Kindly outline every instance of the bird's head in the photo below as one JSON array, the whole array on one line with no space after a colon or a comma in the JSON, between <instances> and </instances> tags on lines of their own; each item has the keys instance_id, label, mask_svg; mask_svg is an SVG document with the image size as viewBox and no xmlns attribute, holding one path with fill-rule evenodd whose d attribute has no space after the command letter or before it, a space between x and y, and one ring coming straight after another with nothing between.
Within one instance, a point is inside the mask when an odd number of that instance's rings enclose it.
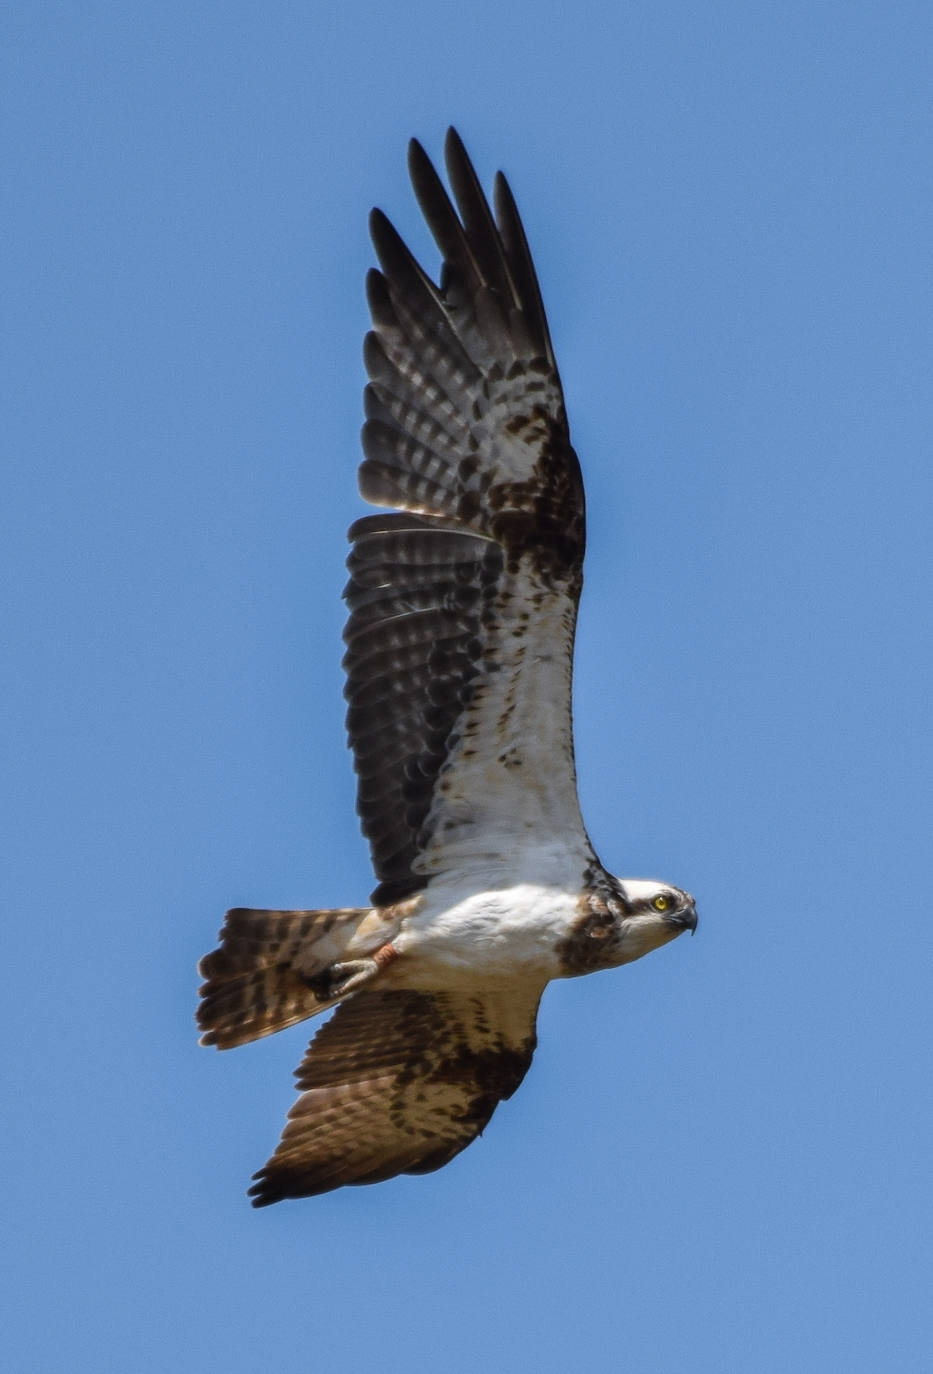
<instances>
[{"instance_id":1,"label":"bird's head","mask_svg":"<svg viewBox=\"0 0 933 1374\"><path fill-rule=\"evenodd\" d=\"M602 870L599 882L582 893L578 918L567 937L558 947L563 976L574 976L627 964L671 941L685 930L695 931L698 919L694 899L687 891L653 880L615 878Z\"/></svg>"},{"instance_id":2,"label":"bird's head","mask_svg":"<svg viewBox=\"0 0 933 1374\"><path fill-rule=\"evenodd\" d=\"M633 879L616 879L618 889L625 909L620 924L622 962L630 962L671 941L686 930L696 931L698 920L694 899L689 893L671 885L653 880Z\"/></svg>"}]
</instances>

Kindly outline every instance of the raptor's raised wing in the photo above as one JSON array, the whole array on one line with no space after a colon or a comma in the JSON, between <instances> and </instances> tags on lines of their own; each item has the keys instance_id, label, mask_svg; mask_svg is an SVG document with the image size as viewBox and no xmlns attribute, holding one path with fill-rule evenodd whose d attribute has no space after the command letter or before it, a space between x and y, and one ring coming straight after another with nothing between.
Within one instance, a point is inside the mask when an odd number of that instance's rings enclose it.
<instances>
[{"instance_id":1,"label":"raptor's raised wing","mask_svg":"<svg viewBox=\"0 0 933 1374\"><path fill-rule=\"evenodd\" d=\"M371 230L382 270L369 273L368 292L374 327L364 349L369 376L360 485L364 498L395 512L366 517L352 526L346 638L348 729L359 779L358 808L379 881L372 900L386 904L424 887L434 874L479 864L487 873L530 834L541 845L553 834L583 833L576 793L571 716L572 651L585 541L584 496L536 275L512 195L501 172L495 180L495 220L459 137L450 129L445 150L456 210L420 144L410 146L410 172L421 207L444 257L439 286L430 281L381 212L373 211Z\"/></svg>"}]
</instances>

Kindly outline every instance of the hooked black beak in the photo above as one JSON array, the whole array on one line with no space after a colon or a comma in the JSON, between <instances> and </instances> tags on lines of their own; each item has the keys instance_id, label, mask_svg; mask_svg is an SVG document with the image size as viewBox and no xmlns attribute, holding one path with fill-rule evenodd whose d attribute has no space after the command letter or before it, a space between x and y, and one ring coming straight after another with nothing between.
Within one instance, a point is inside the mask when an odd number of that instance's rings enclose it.
<instances>
[{"instance_id":1,"label":"hooked black beak","mask_svg":"<svg viewBox=\"0 0 933 1374\"><path fill-rule=\"evenodd\" d=\"M698 919L695 903L691 899L684 908L671 916L671 922L676 925L682 930L689 930L692 936L696 931Z\"/></svg>"}]
</instances>

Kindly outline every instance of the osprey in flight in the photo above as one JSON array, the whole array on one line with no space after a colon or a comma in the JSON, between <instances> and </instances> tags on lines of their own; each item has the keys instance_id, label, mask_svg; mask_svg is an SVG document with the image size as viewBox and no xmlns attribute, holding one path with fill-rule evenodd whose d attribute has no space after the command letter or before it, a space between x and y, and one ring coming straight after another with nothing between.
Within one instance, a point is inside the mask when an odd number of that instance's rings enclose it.
<instances>
[{"instance_id":1,"label":"osprey in flight","mask_svg":"<svg viewBox=\"0 0 933 1374\"><path fill-rule=\"evenodd\" d=\"M577 797L571 718L572 651L584 552L584 492L535 271L514 199L501 172L496 178L493 216L460 138L449 130L445 157L455 205L419 143L409 145L414 191L444 259L438 286L425 274L381 211L372 212L371 233L382 271L371 270L367 284L373 327L364 344L368 375L360 487L364 499L389 511L357 520L350 532L346 670L347 724L358 780L358 808L379 882L368 906L331 910L230 910L217 947L200 964L202 1043L229 1049L337 1006L313 1041L296 1075L299 1092L278 1147L250 1189L255 1206L442 1167L479 1135L499 1102L517 1090L532 1060L538 1003L548 981L629 963L697 925L693 898L667 883L616 878L601 867L585 831Z\"/></svg>"}]
</instances>

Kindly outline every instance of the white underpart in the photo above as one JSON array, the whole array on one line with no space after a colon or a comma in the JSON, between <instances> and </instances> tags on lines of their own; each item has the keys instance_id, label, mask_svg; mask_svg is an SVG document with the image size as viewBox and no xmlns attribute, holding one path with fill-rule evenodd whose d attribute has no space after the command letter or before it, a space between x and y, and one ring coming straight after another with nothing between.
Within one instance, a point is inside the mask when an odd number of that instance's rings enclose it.
<instances>
[{"instance_id":1,"label":"white underpart","mask_svg":"<svg viewBox=\"0 0 933 1374\"><path fill-rule=\"evenodd\" d=\"M450 985L462 978L468 981L527 978L544 982L560 973L556 947L579 917L578 892L534 883L523 883L483 890L460 879L455 883L433 882L425 894L425 905L403 924L403 929L392 943L405 958L393 967L401 971L406 964L417 987Z\"/></svg>"},{"instance_id":2,"label":"white underpart","mask_svg":"<svg viewBox=\"0 0 933 1374\"><path fill-rule=\"evenodd\" d=\"M583 856L576 847L557 843L547 848L522 851L517 869L528 874L521 880L472 865L470 871L440 876L429 885L416 912L404 920L392 946L405 958L392 965L393 982L403 986L450 988L459 984L491 983L498 980L526 981L540 985L565 973L557 952L560 943L572 933L581 916L579 887ZM674 938L680 932L661 914L644 912L626 917L618 964L632 962ZM677 900L682 896L677 888L654 880L621 880L627 896L633 900L664 894Z\"/></svg>"}]
</instances>

